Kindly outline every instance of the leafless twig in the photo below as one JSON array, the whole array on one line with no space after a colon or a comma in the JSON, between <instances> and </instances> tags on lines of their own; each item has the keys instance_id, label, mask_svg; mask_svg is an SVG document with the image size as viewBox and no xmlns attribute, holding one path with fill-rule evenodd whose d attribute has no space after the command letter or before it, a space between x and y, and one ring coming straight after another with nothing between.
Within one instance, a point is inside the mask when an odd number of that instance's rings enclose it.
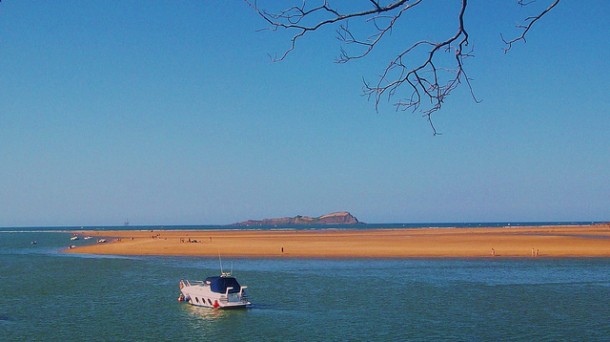
<instances>
[{"instance_id":1,"label":"leafless twig","mask_svg":"<svg viewBox=\"0 0 610 342\"><path fill-rule=\"evenodd\" d=\"M554 2L547 8L537 15L525 18L524 23L516 27L523 30L521 34L517 37L510 40L506 41L502 35L501 38L507 46L504 50L505 54L511 49L513 44L518 41L526 41L525 36L535 23L539 20L556 6L561 0L554 0ZM526 6L534 2L533 0L526 2L523 0L519 0L518 4L522 6Z\"/></svg>"},{"instance_id":2,"label":"leafless twig","mask_svg":"<svg viewBox=\"0 0 610 342\"><path fill-rule=\"evenodd\" d=\"M469 37L464 19L469 0L460 0L459 12L455 17L456 32L451 36L439 41L421 40L406 46L384 69L376 82L364 81L363 93L374 102L377 111L382 99L392 100L401 95L394 103L396 110L406 110L419 111L430 122L434 135L438 134L432 120L432 114L441 109L446 98L461 84L465 83L473 99L478 102L474 94L470 79L467 75L464 66L465 59L472 56L472 48L469 48ZM342 46L336 62L343 63L366 57L393 29L397 21L409 13L425 0L397 0L386 2L379 0L368 0L366 8L343 13L338 7L331 5L328 0L321 0L317 6L310 6L311 1L304 0L300 5L273 12L262 9L254 2L244 0L268 23L271 30L285 29L294 33L290 41L290 46L278 57L274 57L276 61L284 60L290 52L294 50L298 41L309 33L326 26L338 25L337 32L338 38L344 45L357 49L356 53L351 52ZM553 4L539 15L526 18L527 26L520 26L524 30L521 36L509 41L503 39L508 46L507 52L515 41L525 40L525 36L533 24L557 5L560 0L554 0ZM349 22L358 19L365 21L372 33L363 39L358 37L350 27ZM524 6L535 0L517 0L519 5Z\"/></svg>"}]
</instances>

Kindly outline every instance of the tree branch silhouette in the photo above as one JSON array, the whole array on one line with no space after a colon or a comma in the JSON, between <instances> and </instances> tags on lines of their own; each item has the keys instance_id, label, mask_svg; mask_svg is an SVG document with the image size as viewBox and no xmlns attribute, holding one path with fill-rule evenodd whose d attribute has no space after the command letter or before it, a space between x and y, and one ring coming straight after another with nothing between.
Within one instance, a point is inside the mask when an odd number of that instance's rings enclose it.
<instances>
[{"instance_id":1,"label":"tree branch silhouette","mask_svg":"<svg viewBox=\"0 0 610 342\"><path fill-rule=\"evenodd\" d=\"M479 102L474 93L471 81L464 68L466 58L473 56L473 49L469 47L469 35L466 28L465 15L468 5L468 0L459 0L459 11L454 14L455 34L440 40L420 40L407 46L389 62L375 82L370 82L364 79L363 93L373 102L377 112L382 100L392 101L396 110L419 112L429 121L434 135L438 134L432 120L432 114L440 110L446 99L458 86L465 84L475 102ZM279 56L272 57L274 61L284 60L296 47L297 43L305 36L326 26L336 26L337 38L343 43L336 63L343 63L367 57L384 38L391 33L397 21L427 0L398 0L387 2L376 0L351 2L350 5L367 6L362 9L344 13L328 0L321 0L317 6L310 6L311 1L304 0L300 5L273 12L259 7L256 1L245 0L269 25L269 29L274 31L282 29L293 32L289 47ZM516 41L525 41L525 37L533 25L556 6L560 0L555 0L548 8L537 15L525 18L526 25L518 25L524 31L514 39L509 40L501 39L507 44L506 53ZM362 19L371 32L365 38L359 38L349 26L350 19ZM526 6L536 0L517 0L517 5ZM348 51L347 46L357 50L355 53Z\"/></svg>"},{"instance_id":2,"label":"tree branch silhouette","mask_svg":"<svg viewBox=\"0 0 610 342\"><path fill-rule=\"evenodd\" d=\"M537 15L525 18L524 23L527 23L527 25L523 24L518 25L517 28L522 29L522 34L508 41L501 35L502 39L507 46L504 50L505 54L509 52L515 42L520 41L526 42L525 36L536 22L553 9L561 0L555 0L550 6ZM526 6L536 1L533 0L526 2L523 0L519 0L518 3L521 6Z\"/></svg>"}]
</instances>

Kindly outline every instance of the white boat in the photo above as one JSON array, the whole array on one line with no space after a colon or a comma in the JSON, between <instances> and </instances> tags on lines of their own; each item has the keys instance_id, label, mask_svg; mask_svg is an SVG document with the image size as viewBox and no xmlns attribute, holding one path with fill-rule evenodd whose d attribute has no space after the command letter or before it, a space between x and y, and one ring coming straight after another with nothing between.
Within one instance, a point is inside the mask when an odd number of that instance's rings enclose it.
<instances>
[{"instance_id":1,"label":"white boat","mask_svg":"<svg viewBox=\"0 0 610 342\"><path fill-rule=\"evenodd\" d=\"M206 278L205 281L198 281L180 280L179 286L181 291L178 301L188 303L192 305L219 309L240 308L244 308L251 305L244 290L248 287L246 286L241 286L236 279L230 273L222 272L220 276L214 276Z\"/></svg>"},{"instance_id":2,"label":"white boat","mask_svg":"<svg viewBox=\"0 0 610 342\"><path fill-rule=\"evenodd\" d=\"M79 238L79 237L75 235L76 236L73 236L69 239L72 241L78 240Z\"/></svg>"},{"instance_id":3,"label":"white boat","mask_svg":"<svg viewBox=\"0 0 610 342\"><path fill-rule=\"evenodd\" d=\"M88 240L93 238L90 236L86 236L82 239L87 240Z\"/></svg>"}]
</instances>

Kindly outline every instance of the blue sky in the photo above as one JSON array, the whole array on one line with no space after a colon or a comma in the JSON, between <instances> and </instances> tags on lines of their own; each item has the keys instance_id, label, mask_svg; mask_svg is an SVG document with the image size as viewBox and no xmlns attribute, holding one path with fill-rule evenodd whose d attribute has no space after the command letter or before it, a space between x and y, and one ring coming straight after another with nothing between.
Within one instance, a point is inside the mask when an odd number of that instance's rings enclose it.
<instances>
[{"instance_id":1,"label":"blue sky","mask_svg":"<svg viewBox=\"0 0 610 342\"><path fill-rule=\"evenodd\" d=\"M50 1L4 1L0 5L0 226L120 225L127 219L132 225L223 224L258 218L302 215L317 216L328 212L347 210L366 223L610 220L610 103L608 99L610 62L610 2L601 0L583 2L563 1L531 31L526 44L519 43L506 55L499 35L515 36L514 25L531 12L508 1L471 1L465 18L475 56L465 65L480 103L475 103L464 87L455 92L433 119L442 136L435 136L419 113L395 112L391 105L382 104L378 111L362 94L362 78L374 79L405 41L454 33L453 13L444 15L448 2L433 2L410 16L370 58L340 65L333 62L341 48L332 29L307 36L282 63L272 63L267 55L280 54L290 45L288 33L260 31L266 24L242 1Z\"/></svg>"}]
</instances>

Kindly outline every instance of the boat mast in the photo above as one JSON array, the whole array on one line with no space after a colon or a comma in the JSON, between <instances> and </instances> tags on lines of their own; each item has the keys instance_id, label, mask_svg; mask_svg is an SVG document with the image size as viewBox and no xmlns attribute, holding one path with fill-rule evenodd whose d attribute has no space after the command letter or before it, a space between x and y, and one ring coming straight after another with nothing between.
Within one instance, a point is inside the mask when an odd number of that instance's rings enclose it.
<instances>
[{"instance_id":1,"label":"boat mast","mask_svg":"<svg viewBox=\"0 0 610 342\"><path fill-rule=\"evenodd\" d=\"M220 267L221 273L221 275L225 274L223 272L222 262L221 258L220 253L218 254Z\"/></svg>"}]
</instances>

